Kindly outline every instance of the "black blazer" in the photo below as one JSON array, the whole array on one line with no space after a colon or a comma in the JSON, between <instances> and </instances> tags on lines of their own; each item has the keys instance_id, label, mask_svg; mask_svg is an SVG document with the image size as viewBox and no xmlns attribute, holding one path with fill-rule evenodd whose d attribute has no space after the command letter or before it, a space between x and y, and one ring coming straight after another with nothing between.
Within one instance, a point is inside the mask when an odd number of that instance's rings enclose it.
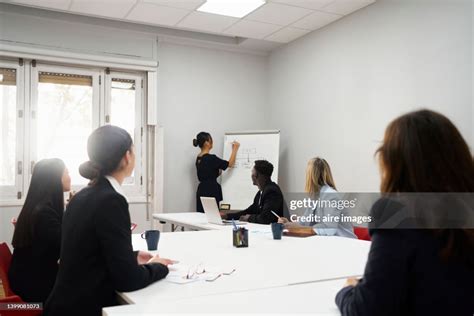
<instances>
[{"instance_id":1,"label":"black blazer","mask_svg":"<svg viewBox=\"0 0 474 316\"><path fill-rule=\"evenodd\" d=\"M58 268L59 252L60 254L62 210L55 210L48 206L41 206L33 211L32 215L33 237L32 245L28 247L14 249L11 264L9 271L9 279L11 287L14 293L18 295L26 302L33 302L44 303L49 295L54 285Z\"/></svg>"},{"instance_id":2,"label":"black blazer","mask_svg":"<svg viewBox=\"0 0 474 316\"><path fill-rule=\"evenodd\" d=\"M363 278L356 287L346 287L339 292L336 297L336 303L344 316L361 315L367 316L414 315L441 315L472 316L474 312L474 269L457 262L443 262L439 256L441 244L428 230L416 229L370 229L372 241L371 247ZM375 204L371 215L381 218L380 209L386 214L387 201L381 200ZM393 209L387 212L393 214ZM391 207L398 207L395 203Z\"/></svg>"},{"instance_id":3,"label":"black blazer","mask_svg":"<svg viewBox=\"0 0 474 316\"><path fill-rule=\"evenodd\" d=\"M59 270L54 288L45 305L44 315L48 316L63 315L101 315L101 308L117 304L116 291L126 292L141 289L154 282L165 277L168 273L168 268L160 264L153 264L139 265L132 247L130 226L131 226L128 204L124 197L115 191L106 178L101 178L97 184L87 187L76 194L67 207L63 220L62 233L61 256Z\"/></svg>"},{"instance_id":4,"label":"black blazer","mask_svg":"<svg viewBox=\"0 0 474 316\"><path fill-rule=\"evenodd\" d=\"M283 216L284 202L283 195L278 185L274 182L270 182L264 187L263 191L259 191L255 196L253 204L249 206L246 210L240 212L228 214L227 219L237 219L244 215L250 215L248 221L250 222L262 224L269 224L273 222L277 222L278 218L270 211L272 211L281 216Z\"/></svg>"}]
</instances>

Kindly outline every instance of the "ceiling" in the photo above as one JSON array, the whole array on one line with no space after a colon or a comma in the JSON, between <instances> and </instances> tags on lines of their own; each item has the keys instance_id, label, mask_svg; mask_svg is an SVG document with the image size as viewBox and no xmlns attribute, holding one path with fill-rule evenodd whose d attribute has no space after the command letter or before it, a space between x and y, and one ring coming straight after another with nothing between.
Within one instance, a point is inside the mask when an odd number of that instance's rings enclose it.
<instances>
[{"instance_id":1,"label":"ceiling","mask_svg":"<svg viewBox=\"0 0 474 316\"><path fill-rule=\"evenodd\" d=\"M4 2L77 14L126 21L143 24L229 36L261 40L282 43L288 43L310 32L323 27L376 1L377 0L267 0L264 5L242 18L237 18L196 11L206 0L2 0Z\"/></svg>"}]
</instances>

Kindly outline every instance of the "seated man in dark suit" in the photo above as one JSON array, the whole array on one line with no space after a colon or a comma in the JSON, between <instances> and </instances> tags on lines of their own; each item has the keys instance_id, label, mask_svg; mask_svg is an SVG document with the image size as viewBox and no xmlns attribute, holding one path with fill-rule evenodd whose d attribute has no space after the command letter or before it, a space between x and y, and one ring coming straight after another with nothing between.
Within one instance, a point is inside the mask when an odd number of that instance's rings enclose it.
<instances>
[{"instance_id":1,"label":"seated man in dark suit","mask_svg":"<svg viewBox=\"0 0 474 316\"><path fill-rule=\"evenodd\" d=\"M283 216L284 202L283 195L278 185L270 180L273 170L273 165L269 162L265 160L257 160L252 170L252 178L253 184L259 188L259 192L255 196L253 204L251 205L245 210L235 213L227 214L226 218L229 219L240 219L238 220L262 224L268 224L279 221L278 219L271 211L275 212L279 216Z\"/></svg>"}]
</instances>

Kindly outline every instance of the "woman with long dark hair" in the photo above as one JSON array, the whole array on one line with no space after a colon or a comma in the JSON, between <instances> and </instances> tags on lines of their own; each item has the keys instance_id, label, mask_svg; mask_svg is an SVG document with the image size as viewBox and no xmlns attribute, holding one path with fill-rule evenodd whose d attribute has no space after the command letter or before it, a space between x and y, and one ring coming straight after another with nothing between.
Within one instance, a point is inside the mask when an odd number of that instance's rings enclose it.
<instances>
[{"instance_id":1,"label":"woman with long dark hair","mask_svg":"<svg viewBox=\"0 0 474 316\"><path fill-rule=\"evenodd\" d=\"M91 181L89 185L76 194L69 204L64 215L60 267L54 288L46 303L44 315L66 315L71 316L78 315L99 316L104 307L118 304L116 292L135 291L165 277L168 273L168 266L173 261L143 252L133 252L131 240L131 224L128 203L121 186L125 178L131 175L135 166L135 156L131 137L124 129L108 125L96 129L89 138L87 146L89 160L80 166L80 174Z\"/></svg>"},{"instance_id":2,"label":"woman with long dark hair","mask_svg":"<svg viewBox=\"0 0 474 316\"><path fill-rule=\"evenodd\" d=\"M435 229L420 229L414 219L415 226L404 229L398 226L394 229L370 229L372 243L364 275L362 280L349 279L345 287L337 294L336 301L343 315L443 315L472 316L474 312L474 231L471 226L466 229L443 228L443 225ZM372 206L373 218L384 218L386 214L393 215L401 214L405 207L393 198L389 194L419 193L474 193L474 163L468 145L452 122L441 114L426 109L404 115L396 119L387 127L383 143L377 152L381 168L381 192L389 195ZM417 204L418 210L433 217L438 216L433 209L418 209L426 204ZM452 203L449 209L442 210L455 214L461 210ZM467 205L472 217L473 205Z\"/></svg>"},{"instance_id":3,"label":"woman with long dark hair","mask_svg":"<svg viewBox=\"0 0 474 316\"><path fill-rule=\"evenodd\" d=\"M217 179L228 167L232 168L235 164L237 152L240 145L238 142L232 142L232 151L228 161L222 159L211 153L210 152L213 147L213 140L210 134L206 132L200 132L193 141L193 147L200 147L200 152L197 157L195 162L199 183L196 194L196 210L201 213L204 212L200 198L201 197L214 197L218 203L223 200L222 189L220 185L217 181Z\"/></svg>"},{"instance_id":4,"label":"woman with long dark hair","mask_svg":"<svg viewBox=\"0 0 474 316\"><path fill-rule=\"evenodd\" d=\"M17 221L12 242L14 250L11 265L9 271L9 279L12 290L26 302L45 302L53 287L58 269L58 260L60 256L61 226L64 209L64 193L71 190L71 179L63 161L59 159L45 159L35 163L27 196Z\"/></svg>"}]
</instances>

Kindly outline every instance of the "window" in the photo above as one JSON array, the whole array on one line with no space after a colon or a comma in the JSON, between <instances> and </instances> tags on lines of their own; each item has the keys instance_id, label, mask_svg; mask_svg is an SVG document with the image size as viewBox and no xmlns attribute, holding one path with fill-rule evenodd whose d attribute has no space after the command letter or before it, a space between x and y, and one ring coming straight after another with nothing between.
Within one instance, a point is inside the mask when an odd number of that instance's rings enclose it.
<instances>
[{"instance_id":1,"label":"window","mask_svg":"<svg viewBox=\"0 0 474 316\"><path fill-rule=\"evenodd\" d=\"M142 159L143 155L142 141L143 133L142 122L144 118L142 114L143 92L143 76L134 75L122 73L112 72L106 76L106 110L105 116L108 123L121 127L128 131L132 137L134 144L134 148L136 159L136 167L134 172L131 177L124 180L124 185L129 191L133 191L136 194L142 193L141 189L143 181L143 171L145 164Z\"/></svg>"},{"instance_id":2,"label":"window","mask_svg":"<svg viewBox=\"0 0 474 316\"><path fill-rule=\"evenodd\" d=\"M88 159L86 150L88 137L97 125L98 119L98 112L97 103L94 107L94 98L98 100L98 96L95 96L94 91L98 92L98 74L91 74L70 69L49 68L39 65L34 73L34 79L38 84L32 88L36 93L35 103L33 105L34 118L36 122L32 129L33 141L36 145L33 149L32 161L38 161L45 158L59 157L64 161L69 170L73 186L81 186L86 185L88 181L80 176L78 170L79 165ZM97 112L94 116L94 108Z\"/></svg>"},{"instance_id":3,"label":"window","mask_svg":"<svg viewBox=\"0 0 474 316\"><path fill-rule=\"evenodd\" d=\"M0 133L1 137L0 142L0 194L4 197L9 199L18 198L22 187L22 178L21 174L23 170L21 162L19 161L22 153L22 147L17 145L21 142L21 126L19 116L23 116L22 107L22 90L23 70L19 63L9 62L0 62Z\"/></svg>"},{"instance_id":4,"label":"window","mask_svg":"<svg viewBox=\"0 0 474 316\"><path fill-rule=\"evenodd\" d=\"M0 185L5 186L11 186L15 184L15 178L16 174L15 170L16 154L16 110L17 102L16 98L17 94L16 80L16 69L0 68L0 98L1 102L0 121L0 130L2 142L1 145L1 152L0 163L1 167L0 174Z\"/></svg>"},{"instance_id":5,"label":"window","mask_svg":"<svg viewBox=\"0 0 474 316\"><path fill-rule=\"evenodd\" d=\"M49 65L26 60L23 67L18 63L0 62L0 99L1 103L0 116L1 151L0 158L0 200L20 199L24 197L29 183L31 172L35 162L47 158L61 158L68 168L72 179L73 190L77 190L87 184L88 180L81 177L78 171L79 165L88 160L87 151L87 139L94 129L105 124L117 125L128 131L133 138L136 158L136 167L131 177L125 180L124 189L129 196L143 196L146 191L143 185L143 177L146 165L143 161L145 146L143 129L145 120L143 108L145 104L143 90L144 73L135 73L115 72L105 69ZM28 74L25 79L24 72Z\"/></svg>"}]
</instances>

